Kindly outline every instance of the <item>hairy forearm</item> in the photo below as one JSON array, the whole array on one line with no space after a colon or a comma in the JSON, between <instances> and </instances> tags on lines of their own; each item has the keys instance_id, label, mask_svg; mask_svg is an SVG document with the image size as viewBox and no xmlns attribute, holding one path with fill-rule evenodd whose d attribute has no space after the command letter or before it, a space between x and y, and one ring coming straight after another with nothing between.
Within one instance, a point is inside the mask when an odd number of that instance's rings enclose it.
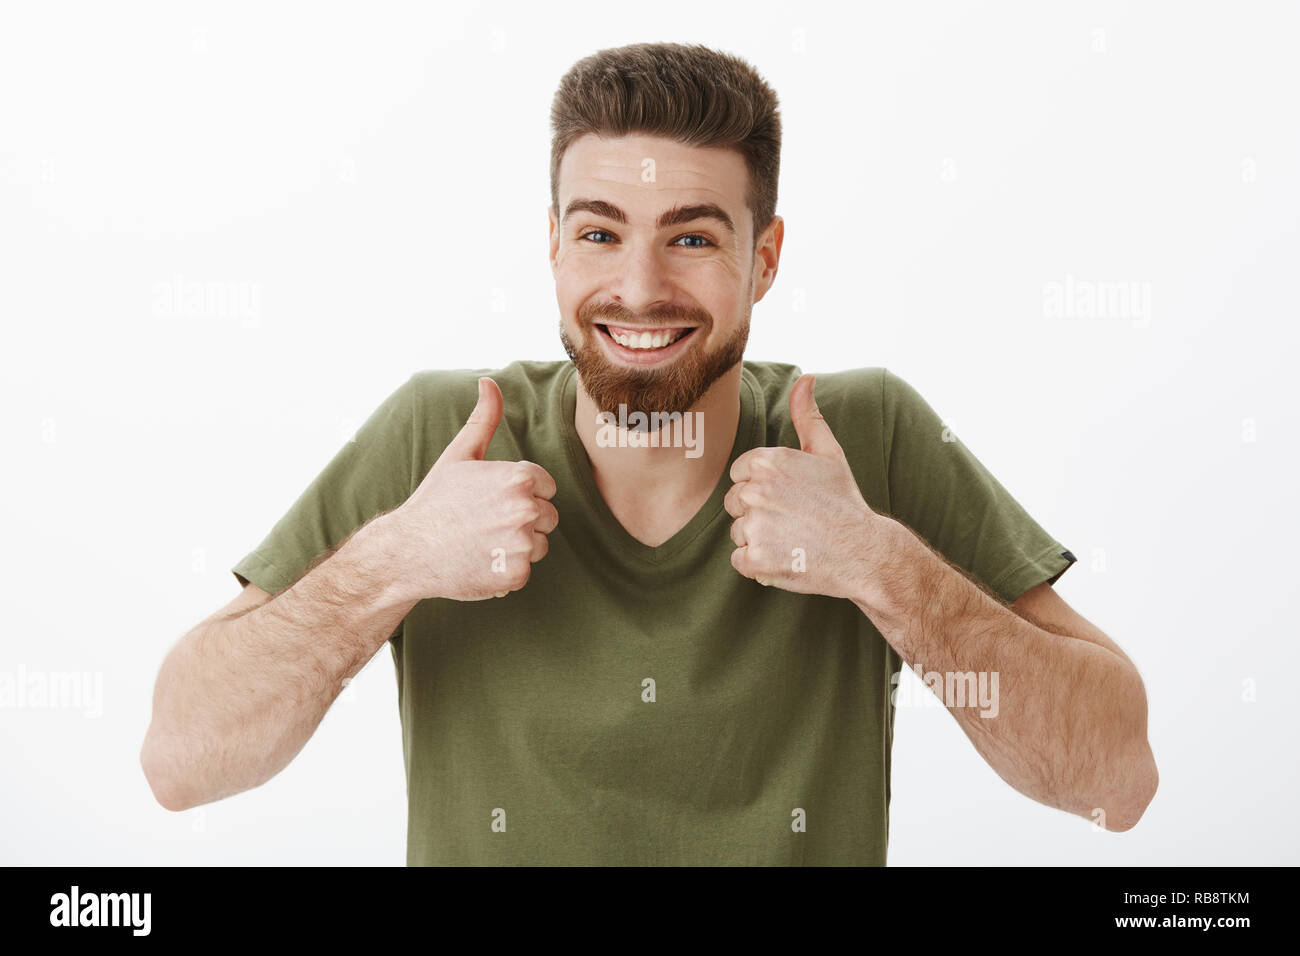
<instances>
[{"instance_id":1,"label":"hairy forearm","mask_svg":"<svg viewBox=\"0 0 1300 956\"><path fill-rule=\"evenodd\" d=\"M155 794L167 809L181 810L223 798L260 785L280 771L300 751L344 686L384 644L415 603L390 599L391 563L382 516L360 529L334 553L277 596L238 617L206 623L186 634L166 657L154 688L153 715L141 758Z\"/></svg>"},{"instance_id":2,"label":"hairy forearm","mask_svg":"<svg viewBox=\"0 0 1300 956\"><path fill-rule=\"evenodd\" d=\"M1098 644L1049 631L1025 620L934 551L900 522L878 515L886 547L874 549L884 559L865 580L858 605L903 659L936 691L982 756L1008 784L1039 802L1092 819L1113 830L1129 829L1142 812L1150 752L1147 742L1147 705L1141 678L1130 663ZM973 700L950 696L958 688L979 691Z\"/></svg>"}]
</instances>

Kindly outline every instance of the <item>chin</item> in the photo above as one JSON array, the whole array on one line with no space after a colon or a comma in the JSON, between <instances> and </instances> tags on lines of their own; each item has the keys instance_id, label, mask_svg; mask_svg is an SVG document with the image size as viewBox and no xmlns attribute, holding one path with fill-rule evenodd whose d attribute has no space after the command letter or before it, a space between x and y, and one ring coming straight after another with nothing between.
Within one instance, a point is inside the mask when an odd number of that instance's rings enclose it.
<instances>
[{"instance_id":1,"label":"chin","mask_svg":"<svg viewBox=\"0 0 1300 956\"><path fill-rule=\"evenodd\" d=\"M748 315L726 341L709 349L709 334L714 328L709 322L691 326L689 333L675 335L660 348L628 349L628 336L622 334L623 343L616 341L604 323L589 323L582 330L580 344L575 344L561 322L560 336L567 354L576 366L583 388L599 410L617 413L621 404L630 412L684 414L693 409L715 383L742 360L749 329Z\"/></svg>"}]
</instances>

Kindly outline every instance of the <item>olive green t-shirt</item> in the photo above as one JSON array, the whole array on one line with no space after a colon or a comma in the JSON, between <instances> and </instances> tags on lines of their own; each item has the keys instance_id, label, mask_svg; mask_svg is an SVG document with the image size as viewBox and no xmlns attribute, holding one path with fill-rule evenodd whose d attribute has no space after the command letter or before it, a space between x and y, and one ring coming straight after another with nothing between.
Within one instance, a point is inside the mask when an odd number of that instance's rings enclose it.
<instances>
[{"instance_id":1,"label":"olive green t-shirt","mask_svg":"<svg viewBox=\"0 0 1300 956\"><path fill-rule=\"evenodd\" d=\"M525 587L501 599L473 602L433 599L418 602L389 641L397 676L408 799L407 865L462 864L882 865L886 862L894 709L891 680L902 660L851 601L766 588L735 572L724 495L732 483L725 473L707 503L668 542L650 548L619 525L597 488L574 422L577 379L571 362L516 362L502 370L418 371L386 399L233 573L274 595L294 583L322 552L335 548L364 522L405 502L477 403L477 377L490 374L504 393L505 410L486 457L537 462L555 478L559 523ZM1034 521L905 381L880 366L817 376L817 400L872 509L900 521L1009 604L1039 582L1057 580L1076 558ZM789 364L745 361L740 389L740 419L730 460L757 446L800 446L788 412L789 391L801 372Z\"/></svg>"}]
</instances>

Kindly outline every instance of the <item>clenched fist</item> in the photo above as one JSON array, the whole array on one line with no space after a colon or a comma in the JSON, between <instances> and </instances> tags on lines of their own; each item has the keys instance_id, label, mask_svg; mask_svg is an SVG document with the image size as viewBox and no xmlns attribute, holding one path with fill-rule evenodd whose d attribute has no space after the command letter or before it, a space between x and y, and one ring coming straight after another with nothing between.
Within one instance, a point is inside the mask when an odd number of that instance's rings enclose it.
<instances>
[{"instance_id":1,"label":"clenched fist","mask_svg":"<svg viewBox=\"0 0 1300 956\"><path fill-rule=\"evenodd\" d=\"M724 499L724 508L732 516L731 537L737 547L730 560L742 575L789 591L855 599L867 570L869 546L875 535L877 516L862 496L845 455L814 402L814 376L805 374L794 384L790 396L790 413L803 450L781 447L751 449L737 458L729 474L734 483Z\"/></svg>"},{"instance_id":2,"label":"clenched fist","mask_svg":"<svg viewBox=\"0 0 1300 956\"><path fill-rule=\"evenodd\" d=\"M502 416L504 401L499 387L491 378L480 378L478 402L468 420L405 503L387 516L396 566L402 578L395 589L411 600L438 597L467 601L503 596L526 585L533 563L545 556L549 547L546 535L558 525L558 513L550 500L556 492L555 482L546 470L533 462L484 461L488 446Z\"/></svg>"}]
</instances>

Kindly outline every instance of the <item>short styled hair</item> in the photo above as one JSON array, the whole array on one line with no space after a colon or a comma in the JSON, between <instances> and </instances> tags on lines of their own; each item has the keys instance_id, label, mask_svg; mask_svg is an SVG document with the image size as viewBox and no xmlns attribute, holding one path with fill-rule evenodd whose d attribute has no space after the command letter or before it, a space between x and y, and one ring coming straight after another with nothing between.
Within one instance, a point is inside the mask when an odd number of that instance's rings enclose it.
<instances>
[{"instance_id":1,"label":"short styled hair","mask_svg":"<svg viewBox=\"0 0 1300 956\"><path fill-rule=\"evenodd\" d=\"M743 157L749 174L745 200L754 220L754 244L775 215L778 187L781 132L778 97L755 69L743 59L699 44L640 43L599 51L575 63L562 78L551 107L552 140L550 170L551 201L559 216L558 183L561 160L568 147L582 135L618 136L634 133L664 136L687 145L733 149Z\"/></svg>"}]
</instances>

